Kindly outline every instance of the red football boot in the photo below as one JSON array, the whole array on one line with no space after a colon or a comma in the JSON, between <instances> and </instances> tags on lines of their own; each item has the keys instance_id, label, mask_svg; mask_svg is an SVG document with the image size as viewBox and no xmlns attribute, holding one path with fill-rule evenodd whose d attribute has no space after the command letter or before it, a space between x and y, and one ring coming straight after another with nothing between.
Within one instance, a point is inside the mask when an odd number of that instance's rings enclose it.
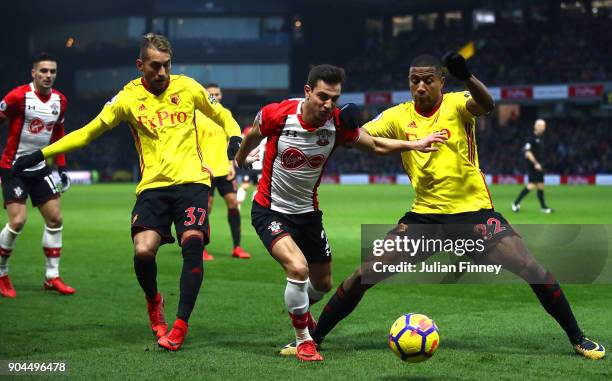
<instances>
[{"instance_id":1,"label":"red football boot","mask_svg":"<svg viewBox=\"0 0 612 381\"><path fill-rule=\"evenodd\" d=\"M303 342L297 346L297 352L296 356L299 360L304 361L323 361L323 357L319 353L316 344L312 339L307 341Z\"/></svg>"},{"instance_id":2,"label":"red football boot","mask_svg":"<svg viewBox=\"0 0 612 381\"><path fill-rule=\"evenodd\" d=\"M61 277L57 277L52 279L46 280L43 285L44 289L49 291L53 290L58 292L64 295L73 295L76 291L75 289L64 283Z\"/></svg>"},{"instance_id":3,"label":"red football boot","mask_svg":"<svg viewBox=\"0 0 612 381\"><path fill-rule=\"evenodd\" d=\"M168 329L168 325L165 319L164 314L164 300L162 296L158 293L153 301L146 298L147 302L147 307L150 323L151 328L153 332L158 339L165 335Z\"/></svg>"},{"instance_id":4,"label":"red football boot","mask_svg":"<svg viewBox=\"0 0 612 381\"><path fill-rule=\"evenodd\" d=\"M16 292L10 280L8 275L5 275L0 277L0 295L2 295L2 297L11 298L15 298L16 296Z\"/></svg>"},{"instance_id":5,"label":"red football boot","mask_svg":"<svg viewBox=\"0 0 612 381\"><path fill-rule=\"evenodd\" d=\"M214 260L214 256L210 255L204 247L202 254L202 259L205 261L209 261Z\"/></svg>"},{"instance_id":6,"label":"red football boot","mask_svg":"<svg viewBox=\"0 0 612 381\"><path fill-rule=\"evenodd\" d=\"M184 341L186 335L188 331L188 323L178 317L173 326L173 327L167 335L165 335L158 340L158 345L161 347L171 351L175 351L179 349Z\"/></svg>"},{"instance_id":7,"label":"red football boot","mask_svg":"<svg viewBox=\"0 0 612 381\"><path fill-rule=\"evenodd\" d=\"M237 246L233 249L232 253L232 257L242 259L247 259L251 258L251 255L239 246Z\"/></svg>"}]
</instances>

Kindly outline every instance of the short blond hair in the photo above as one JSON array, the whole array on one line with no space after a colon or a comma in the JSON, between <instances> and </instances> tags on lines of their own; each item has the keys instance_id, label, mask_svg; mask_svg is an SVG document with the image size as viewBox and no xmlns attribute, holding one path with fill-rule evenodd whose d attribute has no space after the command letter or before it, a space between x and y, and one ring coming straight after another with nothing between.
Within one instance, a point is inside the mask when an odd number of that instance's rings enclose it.
<instances>
[{"instance_id":1,"label":"short blond hair","mask_svg":"<svg viewBox=\"0 0 612 381\"><path fill-rule=\"evenodd\" d=\"M157 51L167 53L172 57L172 49L171 44L165 36L153 33L148 33L143 36L141 40L139 57L142 61L147 58L146 53L147 49L153 49Z\"/></svg>"}]
</instances>

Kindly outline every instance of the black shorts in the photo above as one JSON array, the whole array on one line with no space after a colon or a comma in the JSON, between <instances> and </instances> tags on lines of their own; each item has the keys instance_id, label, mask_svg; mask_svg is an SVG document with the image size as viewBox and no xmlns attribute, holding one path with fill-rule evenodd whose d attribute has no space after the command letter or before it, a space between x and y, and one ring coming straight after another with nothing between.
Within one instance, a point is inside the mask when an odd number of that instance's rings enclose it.
<instances>
[{"instance_id":1,"label":"black shorts","mask_svg":"<svg viewBox=\"0 0 612 381\"><path fill-rule=\"evenodd\" d=\"M10 170L5 168L0 168L0 175L2 182L2 190L5 209L7 204L14 203L24 203L30 197L33 206L38 206L52 199L60 197L60 193L54 179L49 166L43 168L35 171L26 171L18 177L12 176Z\"/></svg>"},{"instance_id":2,"label":"black shorts","mask_svg":"<svg viewBox=\"0 0 612 381\"><path fill-rule=\"evenodd\" d=\"M262 170L248 169L249 170L244 170L241 172L242 180L243 183L247 183L250 182L255 185L258 185L259 180L262 174Z\"/></svg>"},{"instance_id":3,"label":"black shorts","mask_svg":"<svg viewBox=\"0 0 612 381\"><path fill-rule=\"evenodd\" d=\"M209 187L203 184L195 184L191 183L144 190L139 194L132 212L131 229L132 238L138 232L144 230L154 230L162 236L162 244L173 243L174 239L171 234L171 223L175 224L175 231L179 241L182 233L188 230L201 230L204 234L204 243L208 245L210 232L207 212Z\"/></svg>"},{"instance_id":4,"label":"black shorts","mask_svg":"<svg viewBox=\"0 0 612 381\"><path fill-rule=\"evenodd\" d=\"M275 243L281 238L288 235L294 240L306 258L308 263L319 262L330 262L332 254L322 222L322 211L317 211L301 214L286 214L274 211L263 207L256 202L253 202L251 214L252 218L252 224L263 243L270 252Z\"/></svg>"},{"instance_id":5,"label":"black shorts","mask_svg":"<svg viewBox=\"0 0 612 381\"><path fill-rule=\"evenodd\" d=\"M419 238L422 234L427 238L434 236L437 238L484 240L484 246L488 247L504 237L517 234L506 219L499 213L491 209L483 209L478 211L453 214L422 214L411 212L407 212L398 222L398 227L391 231L390 234L403 235L409 235L414 238ZM411 230L409 226L406 230L402 225L420 225L419 229ZM431 225L431 230L427 227Z\"/></svg>"},{"instance_id":6,"label":"black shorts","mask_svg":"<svg viewBox=\"0 0 612 381\"><path fill-rule=\"evenodd\" d=\"M538 171L534 169L528 171L528 183L544 183L544 175L543 171Z\"/></svg>"},{"instance_id":7,"label":"black shorts","mask_svg":"<svg viewBox=\"0 0 612 381\"><path fill-rule=\"evenodd\" d=\"M227 180L226 176L213 177L211 183L212 184L210 192L210 196L213 197L216 189L218 189L221 196L225 197L224 196L230 193L236 193L237 189L237 183L235 178L231 180Z\"/></svg>"}]
</instances>

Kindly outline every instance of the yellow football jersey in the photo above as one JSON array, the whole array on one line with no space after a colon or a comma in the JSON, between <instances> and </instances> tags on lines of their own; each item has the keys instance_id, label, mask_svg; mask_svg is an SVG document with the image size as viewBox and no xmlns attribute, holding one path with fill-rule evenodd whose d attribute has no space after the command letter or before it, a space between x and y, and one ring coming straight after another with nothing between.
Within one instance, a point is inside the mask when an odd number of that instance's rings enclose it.
<instances>
[{"instance_id":1,"label":"yellow football jersey","mask_svg":"<svg viewBox=\"0 0 612 381\"><path fill-rule=\"evenodd\" d=\"M493 207L484 176L479 168L475 137L475 118L466 108L466 103L470 96L468 92L445 93L439 107L426 116L416 111L414 102L406 102L386 110L363 127L373 136L405 140L417 140L437 131L445 131L448 137L446 144L440 144L440 150L432 153L423 153L413 150L402 153L403 165L415 190L416 195L411 211L416 213L451 214L489 209Z\"/></svg>"},{"instance_id":2,"label":"yellow football jersey","mask_svg":"<svg viewBox=\"0 0 612 381\"><path fill-rule=\"evenodd\" d=\"M195 125L195 109L200 111L225 129L230 136L240 136L240 128L230 113L214 100L199 83L188 77L181 75L172 75L167 89L161 94L157 96L146 89L141 78L131 81L112 99L108 102L98 116L109 128L113 128L122 121L126 121L131 129L139 156L142 178L136 189L137 194L146 189L189 183L200 183L210 185L210 175L204 168L203 153L201 149L201 141Z\"/></svg>"},{"instance_id":3,"label":"yellow football jersey","mask_svg":"<svg viewBox=\"0 0 612 381\"><path fill-rule=\"evenodd\" d=\"M202 143L202 150L204 154L204 161L212 171L214 177L226 176L229 172L229 160L227 154L228 138L224 129L212 120L208 118L198 111L196 111L196 123L200 136L200 140Z\"/></svg>"}]
</instances>

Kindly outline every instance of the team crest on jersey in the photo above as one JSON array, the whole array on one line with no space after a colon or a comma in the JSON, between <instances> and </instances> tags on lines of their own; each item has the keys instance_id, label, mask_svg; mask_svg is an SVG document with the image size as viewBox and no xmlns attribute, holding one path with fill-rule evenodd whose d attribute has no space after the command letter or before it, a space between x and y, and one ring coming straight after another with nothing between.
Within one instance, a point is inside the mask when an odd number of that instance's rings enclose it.
<instances>
[{"instance_id":1,"label":"team crest on jersey","mask_svg":"<svg viewBox=\"0 0 612 381\"><path fill-rule=\"evenodd\" d=\"M179 94L173 94L170 99L171 103L176 104L174 105L179 105L179 104L181 100Z\"/></svg>"},{"instance_id":2,"label":"team crest on jersey","mask_svg":"<svg viewBox=\"0 0 612 381\"><path fill-rule=\"evenodd\" d=\"M15 197L20 198L23 194L24 193L21 187L19 186L18 186L13 189L13 190Z\"/></svg>"},{"instance_id":3,"label":"team crest on jersey","mask_svg":"<svg viewBox=\"0 0 612 381\"><path fill-rule=\"evenodd\" d=\"M282 224L276 221L272 221L268 227L268 228L271 232L272 235L276 235L280 233L281 231L281 226Z\"/></svg>"},{"instance_id":4,"label":"team crest on jersey","mask_svg":"<svg viewBox=\"0 0 612 381\"><path fill-rule=\"evenodd\" d=\"M316 131L316 132L318 139L315 143L320 146L325 146L329 144L329 139L332 134L329 130L320 129Z\"/></svg>"},{"instance_id":5,"label":"team crest on jersey","mask_svg":"<svg viewBox=\"0 0 612 381\"><path fill-rule=\"evenodd\" d=\"M54 115L58 115L59 113L59 107L57 103L55 103L51 106L52 110L52 114Z\"/></svg>"},{"instance_id":6,"label":"team crest on jersey","mask_svg":"<svg viewBox=\"0 0 612 381\"><path fill-rule=\"evenodd\" d=\"M4 100L0 102L0 111L6 111L7 107L7 104Z\"/></svg>"}]
</instances>

